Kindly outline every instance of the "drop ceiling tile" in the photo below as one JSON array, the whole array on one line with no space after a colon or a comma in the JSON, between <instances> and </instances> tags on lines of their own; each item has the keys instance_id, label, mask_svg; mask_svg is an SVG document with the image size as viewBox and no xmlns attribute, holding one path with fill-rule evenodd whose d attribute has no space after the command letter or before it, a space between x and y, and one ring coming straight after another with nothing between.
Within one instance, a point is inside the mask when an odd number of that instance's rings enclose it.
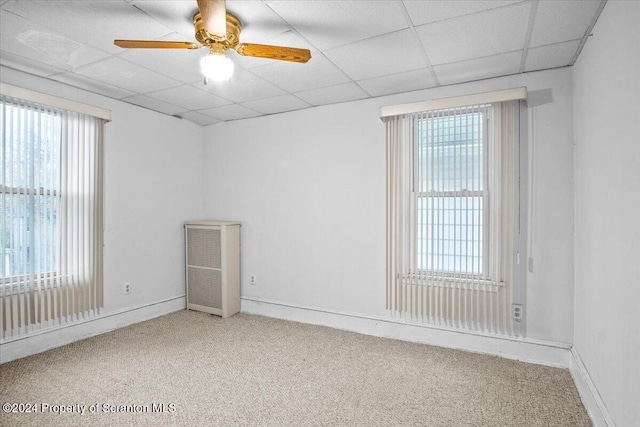
<instances>
[{"instance_id":1,"label":"drop ceiling tile","mask_svg":"<svg viewBox=\"0 0 640 427\"><path fill-rule=\"evenodd\" d=\"M5 50L0 50L0 65L18 70L24 71L28 73L44 77L53 75L62 72L63 70L56 68L50 65L4 51Z\"/></svg>"},{"instance_id":2,"label":"drop ceiling tile","mask_svg":"<svg viewBox=\"0 0 640 427\"><path fill-rule=\"evenodd\" d=\"M362 80L357 82L360 86L372 96L380 96L429 88L435 86L435 82L431 73L427 67L422 69L414 70L407 72L394 74L366 80Z\"/></svg>"},{"instance_id":3,"label":"drop ceiling tile","mask_svg":"<svg viewBox=\"0 0 640 427\"><path fill-rule=\"evenodd\" d=\"M262 1L227 1L227 11L235 15L240 21L242 25L242 31L240 37L240 42L251 43L265 44L265 41L272 37L290 30L291 28L286 21L285 21Z\"/></svg>"},{"instance_id":4,"label":"drop ceiling tile","mask_svg":"<svg viewBox=\"0 0 640 427\"><path fill-rule=\"evenodd\" d=\"M272 114L306 108L311 106L309 104L290 94L287 94L276 97L243 103L244 106L264 114Z\"/></svg>"},{"instance_id":5,"label":"drop ceiling tile","mask_svg":"<svg viewBox=\"0 0 640 427\"><path fill-rule=\"evenodd\" d=\"M586 0L566 0L562 1L540 1L538 5L529 47L533 47L582 38L587 30L600 4L600 1Z\"/></svg>"},{"instance_id":6,"label":"drop ceiling tile","mask_svg":"<svg viewBox=\"0 0 640 427\"><path fill-rule=\"evenodd\" d=\"M290 92L302 91L303 90L331 86L349 81L348 77L322 55L317 54L306 63L299 63L283 61L273 61L269 64L264 66L252 69L252 72L259 77L274 84L280 88Z\"/></svg>"},{"instance_id":7,"label":"drop ceiling tile","mask_svg":"<svg viewBox=\"0 0 640 427\"><path fill-rule=\"evenodd\" d=\"M518 2L523 0L476 0L472 1L466 0L431 0L427 1L421 0L402 0L405 6L413 24L416 26L470 14L503 6Z\"/></svg>"},{"instance_id":8,"label":"drop ceiling tile","mask_svg":"<svg viewBox=\"0 0 640 427\"><path fill-rule=\"evenodd\" d=\"M531 6L528 2L507 7L480 12L475 14L424 25L416 28L418 34L432 64L436 65L460 61L523 49Z\"/></svg>"},{"instance_id":9,"label":"drop ceiling tile","mask_svg":"<svg viewBox=\"0 0 640 427\"><path fill-rule=\"evenodd\" d=\"M203 79L200 69L200 60L209 53L206 49L130 49L118 56L121 58L146 68L154 70L166 76L176 80L182 83L192 83L197 82ZM176 41L184 41L186 40L175 32L170 35L157 40Z\"/></svg>"},{"instance_id":10,"label":"drop ceiling tile","mask_svg":"<svg viewBox=\"0 0 640 427\"><path fill-rule=\"evenodd\" d=\"M162 1L134 0L129 3L140 9L162 25L180 34L184 41L195 41L195 31L193 21L193 16L198 9L196 1Z\"/></svg>"},{"instance_id":11,"label":"drop ceiling tile","mask_svg":"<svg viewBox=\"0 0 640 427\"><path fill-rule=\"evenodd\" d=\"M435 66L433 67L440 84L445 85L484 79L517 73L519 72L522 55L522 50L488 57Z\"/></svg>"},{"instance_id":12,"label":"drop ceiling tile","mask_svg":"<svg viewBox=\"0 0 640 427\"><path fill-rule=\"evenodd\" d=\"M580 40L573 40L575 41L564 42L551 45L532 48L529 48L525 62L525 67L524 71L533 71L570 65L570 64L580 44Z\"/></svg>"},{"instance_id":13,"label":"drop ceiling tile","mask_svg":"<svg viewBox=\"0 0 640 427\"><path fill-rule=\"evenodd\" d=\"M267 5L293 26L297 31L317 48L323 50L406 28L408 24L401 3L394 1L378 0L380 1L317 1L313 2L295 1L267 1Z\"/></svg>"},{"instance_id":14,"label":"drop ceiling tile","mask_svg":"<svg viewBox=\"0 0 640 427\"><path fill-rule=\"evenodd\" d=\"M181 83L177 81L117 57L112 57L77 69L73 72L108 84L126 89L136 93L143 93L177 86Z\"/></svg>"},{"instance_id":15,"label":"drop ceiling tile","mask_svg":"<svg viewBox=\"0 0 640 427\"><path fill-rule=\"evenodd\" d=\"M365 98L369 95L354 83L347 83L334 86L298 92L295 95L312 105L323 105L351 101Z\"/></svg>"},{"instance_id":16,"label":"drop ceiling tile","mask_svg":"<svg viewBox=\"0 0 640 427\"><path fill-rule=\"evenodd\" d=\"M168 34L173 31L160 24L145 13L130 4L120 1L22 1L9 3L5 6L7 10L49 28L54 32L107 52L118 53L121 49L113 45L114 33L118 39L154 39Z\"/></svg>"},{"instance_id":17,"label":"drop ceiling tile","mask_svg":"<svg viewBox=\"0 0 640 427\"><path fill-rule=\"evenodd\" d=\"M191 85L197 88L203 90L234 102L244 102L258 99L274 97L275 96L285 94L285 92L262 79L247 71L237 70L228 82L222 82L218 83L210 81L208 85L204 85L203 80L197 81L199 82Z\"/></svg>"},{"instance_id":18,"label":"drop ceiling tile","mask_svg":"<svg viewBox=\"0 0 640 427\"><path fill-rule=\"evenodd\" d=\"M166 114L171 115L175 115L178 113L183 112L187 109L155 99L145 95L135 95L121 99L124 102L130 103L136 105L156 111Z\"/></svg>"},{"instance_id":19,"label":"drop ceiling tile","mask_svg":"<svg viewBox=\"0 0 640 427\"><path fill-rule=\"evenodd\" d=\"M71 72L66 72L61 74L57 74L49 77L51 79L82 89L108 97L118 99L134 95L134 92L99 81Z\"/></svg>"},{"instance_id":20,"label":"drop ceiling tile","mask_svg":"<svg viewBox=\"0 0 640 427\"><path fill-rule=\"evenodd\" d=\"M198 111L201 113L213 117L222 121L242 119L246 118L255 117L262 114L238 104L233 104L231 105L224 106Z\"/></svg>"},{"instance_id":21,"label":"drop ceiling tile","mask_svg":"<svg viewBox=\"0 0 640 427\"><path fill-rule=\"evenodd\" d=\"M6 52L38 62L49 65L54 68L61 71L68 71L83 65L106 58L108 54L55 33L48 29L39 26L33 22L4 10L0 15L0 25L2 26L3 36L0 40L1 49Z\"/></svg>"},{"instance_id":22,"label":"drop ceiling tile","mask_svg":"<svg viewBox=\"0 0 640 427\"><path fill-rule=\"evenodd\" d=\"M179 114L180 117L184 118L184 119L202 126L206 126L221 122L217 119L197 112L190 111L192 112L188 112Z\"/></svg>"},{"instance_id":23,"label":"drop ceiling tile","mask_svg":"<svg viewBox=\"0 0 640 427\"><path fill-rule=\"evenodd\" d=\"M350 77L355 80L365 79L423 68L427 66L422 49L410 30L403 30L393 33L387 34L326 51L325 53L330 60L339 67Z\"/></svg>"},{"instance_id":24,"label":"drop ceiling tile","mask_svg":"<svg viewBox=\"0 0 640 427\"><path fill-rule=\"evenodd\" d=\"M200 110L230 104L231 102L212 94L189 85L181 86L155 92L147 93L148 96L182 107L187 110Z\"/></svg>"}]
</instances>

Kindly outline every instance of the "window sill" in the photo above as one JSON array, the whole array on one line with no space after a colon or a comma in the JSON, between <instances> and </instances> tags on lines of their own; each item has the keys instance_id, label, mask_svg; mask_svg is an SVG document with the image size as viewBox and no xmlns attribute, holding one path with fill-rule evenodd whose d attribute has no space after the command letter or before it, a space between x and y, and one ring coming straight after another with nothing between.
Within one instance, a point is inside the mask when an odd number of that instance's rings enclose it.
<instances>
[{"instance_id":1,"label":"window sill","mask_svg":"<svg viewBox=\"0 0 640 427\"><path fill-rule=\"evenodd\" d=\"M59 284L59 277L57 273L43 273L37 278L35 274L33 279L29 279L29 275L23 276L17 276L2 278L0 278L0 296L7 296L23 294L30 291L47 289L55 285Z\"/></svg>"},{"instance_id":2,"label":"window sill","mask_svg":"<svg viewBox=\"0 0 640 427\"><path fill-rule=\"evenodd\" d=\"M430 288L446 288L472 291L491 292L497 292L506 286L506 282L499 282L483 279L466 278L442 276L430 276L418 274L410 274L400 279L400 283L404 285L419 286Z\"/></svg>"}]
</instances>

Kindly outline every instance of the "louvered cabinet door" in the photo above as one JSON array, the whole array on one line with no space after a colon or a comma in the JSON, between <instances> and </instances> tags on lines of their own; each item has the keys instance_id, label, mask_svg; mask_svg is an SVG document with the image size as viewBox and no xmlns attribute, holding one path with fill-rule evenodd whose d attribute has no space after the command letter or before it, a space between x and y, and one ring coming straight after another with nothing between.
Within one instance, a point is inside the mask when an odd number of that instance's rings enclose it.
<instances>
[{"instance_id":1,"label":"louvered cabinet door","mask_svg":"<svg viewBox=\"0 0 640 427\"><path fill-rule=\"evenodd\" d=\"M225 317L235 314L240 310L240 223L227 221L192 221L185 223L186 274L187 309L207 312Z\"/></svg>"}]
</instances>

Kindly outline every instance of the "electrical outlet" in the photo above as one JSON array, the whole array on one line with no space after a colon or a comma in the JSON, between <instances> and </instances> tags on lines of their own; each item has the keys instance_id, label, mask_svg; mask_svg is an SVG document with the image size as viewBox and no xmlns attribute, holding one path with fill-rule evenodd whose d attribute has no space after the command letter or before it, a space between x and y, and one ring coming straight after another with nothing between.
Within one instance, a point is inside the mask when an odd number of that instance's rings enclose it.
<instances>
[{"instance_id":1,"label":"electrical outlet","mask_svg":"<svg viewBox=\"0 0 640 427\"><path fill-rule=\"evenodd\" d=\"M250 274L250 283L251 285L255 285L257 284L256 281L256 275L252 274L251 276Z\"/></svg>"},{"instance_id":2,"label":"electrical outlet","mask_svg":"<svg viewBox=\"0 0 640 427\"><path fill-rule=\"evenodd\" d=\"M132 289L132 282L125 282L124 285L124 294L127 295L131 293Z\"/></svg>"},{"instance_id":3,"label":"electrical outlet","mask_svg":"<svg viewBox=\"0 0 640 427\"><path fill-rule=\"evenodd\" d=\"M522 321L524 316L524 309L522 304L512 304L512 319L516 321Z\"/></svg>"}]
</instances>

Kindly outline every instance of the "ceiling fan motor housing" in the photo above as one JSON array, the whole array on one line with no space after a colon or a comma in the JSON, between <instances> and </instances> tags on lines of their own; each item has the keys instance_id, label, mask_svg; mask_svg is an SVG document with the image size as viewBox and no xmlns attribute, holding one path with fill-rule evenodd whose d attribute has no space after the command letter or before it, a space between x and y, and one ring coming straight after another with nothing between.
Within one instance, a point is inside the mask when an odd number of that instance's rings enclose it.
<instances>
[{"instance_id":1,"label":"ceiling fan motor housing","mask_svg":"<svg viewBox=\"0 0 640 427\"><path fill-rule=\"evenodd\" d=\"M211 47L213 45L218 43L224 45L224 49L234 49L239 43L239 37L242 27L239 19L234 15L230 13L226 12L226 38L221 38L211 35L204 27L203 21L199 11L195 13L193 18L195 29L195 37L202 45Z\"/></svg>"}]
</instances>

